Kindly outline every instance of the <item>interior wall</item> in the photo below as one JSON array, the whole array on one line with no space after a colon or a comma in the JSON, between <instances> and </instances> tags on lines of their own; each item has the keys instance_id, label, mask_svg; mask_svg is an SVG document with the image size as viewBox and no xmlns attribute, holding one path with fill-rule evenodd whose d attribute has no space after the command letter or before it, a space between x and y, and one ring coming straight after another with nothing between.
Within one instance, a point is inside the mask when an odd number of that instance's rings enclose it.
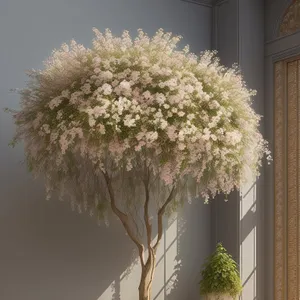
<instances>
[{"instance_id":1,"label":"interior wall","mask_svg":"<svg viewBox=\"0 0 300 300\"><path fill-rule=\"evenodd\" d=\"M263 208L264 196L263 192L264 178L264 170L262 169L260 179L249 178L248 182L241 188L240 193L233 193L227 203L219 199L214 205L212 224L215 241L221 241L235 259L239 265L243 288L241 299L246 300L263 300L272 298L264 298L264 276L263 263L264 259L263 244ZM257 90L257 94L253 99L253 107L258 114L263 115L264 111L264 22L264 2L259 0L218 0L214 9L214 29L213 48L217 49L222 63L229 67L237 63L249 88ZM262 120L261 131L264 132L264 125Z\"/></svg>"},{"instance_id":2,"label":"interior wall","mask_svg":"<svg viewBox=\"0 0 300 300\"><path fill-rule=\"evenodd\" d=\"M263 217L264 205L264 168L261 168L259 178L250 178L241 190L239 215L240 233L239 237L240 255L240 268L243 286L243 291L241 300L262 300L267 299L264 294L265 290L264 281L264 236ZM240 30L240 63L243 74L248 87L257 91L257 95L253 99L253 108L259 115L264 116L264 35L264 5L262 0L249 0L247 1L240 1L239 10ZM264 136L264 126L265 118L262 116L260 130Z\"/></svg>"},{"instance_id":3,"label":"interior wall","mask_svg":"<svg viewBox=\"0 0 300 300\"><path fill-rule=\"evenodd\" d=\"M217 5L214 6L213 13L213 49L216 49L223 65L230 67L235 63L239 63L238 23L238 1L234 0L226 1L218 1ZM213 229L215 242L222 242L224 246L237 262L239 261L238 230L239 232L238 219L238 193L233 193L229 198L229 202L224 202L223 197L217 197L213 203L213 222L212 227Z\"/></svg>"},{"instance_id":4,"label":"interior wall","mask_svg":"<svg viewBox=\"0 0 300 300\"><path fill-rule=\"evenodd\" d=\"M14 133L12 118L1 110L0 115L0 265L0 299L13 300L17 299L30 300L106 300L115 299L130 300L137 299L137 290L139 274L139 266L127 269L135 257L133 244L129 240L119 222L112 222L111 227L97 226L96 222L85 214L81 215L72 212L68 204L56 200L45 202L42 181L33 181L22 162L24 155L21 144L14 149L9 148L8 144ZM8 91L12 88L23 88L26 79L24 71L33 68L37 69L42 68L42 62L50 54L52 49L73 38L88 47L93 36L92 26L102 30L110 27L115 34L120 34L123 29L128 29L134 34L137 28L142 28L151 35L161 27L168 31L184 36L184 43L190 44L191 50L197 53L203 50L211 48L211 7L175 0L101 0L72 0L0 0L0 107L19 108L19 96ZM210 207L198 202L185 207L174 222L170 223L164 234L163 241L159 250L157 270L153 290L154 299L199 299L198 290L199 272L204 259L211 251L210 230Z\"/></svg>"}]
</instances>

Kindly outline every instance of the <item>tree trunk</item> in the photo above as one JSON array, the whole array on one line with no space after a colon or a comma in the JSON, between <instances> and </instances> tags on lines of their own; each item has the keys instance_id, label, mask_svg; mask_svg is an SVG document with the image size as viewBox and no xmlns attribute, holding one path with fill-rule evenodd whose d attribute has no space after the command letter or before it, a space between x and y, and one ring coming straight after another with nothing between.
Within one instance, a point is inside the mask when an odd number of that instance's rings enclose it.
<instances>
[{"instance_id":1,"label":"tree trunk","mask_svg":"<svg viewBox=\"0 0 300 300\"><path fill-rule=\"evenodd\" d=\"M144 206L144 219L147 232L148 256L146 263L144 263L144 246L137 236L134 233L129 224L129 219L128 215L121 211L116 205L116 203L112 184L111 179L107 172L103 171L103 175L107 185L108 192L110 196L111 207L113 212L115 213L122 223L128 235L138 248L142 272L141 273L141 278L139 288L139 300L151 300L151 291L155 268L156 260L156 252L159 244L162 237L163 231L163 224L162 220L167 206L172 200L175 192L175 184L172 188L168 197L162 206L158 211L158 231L156 243L151 247L152 229L152 225L148 213L150 197L149 192L149 176L145 180L145 188L146 198Z\"/></svg>"},{"instance_id":2,"label":"tree trunk","mask_svg":"<svg viewBox=\"0 0 300 300\"><path fill-rule=\"evenodd\" d=\"M152 300L150 299L151 295L151 292L152 282L149 282L149 279L143 277L140 282L139 289L139 300Z\"/></svg>"},{"instance_id":3,"label":"tree trunk","mask_svg":"<svg viewBox=\"0 0 300 300\"><path fill-rule=\"evenodd\" d=\"M142 266L141 278L139 288L139 300L151 300L151 292L153 279L155 268L156 259L155 256L155 251L151 248L150 250L149 248L149 253L148 258L146 264Z\"/></svg>"}]
</instances>

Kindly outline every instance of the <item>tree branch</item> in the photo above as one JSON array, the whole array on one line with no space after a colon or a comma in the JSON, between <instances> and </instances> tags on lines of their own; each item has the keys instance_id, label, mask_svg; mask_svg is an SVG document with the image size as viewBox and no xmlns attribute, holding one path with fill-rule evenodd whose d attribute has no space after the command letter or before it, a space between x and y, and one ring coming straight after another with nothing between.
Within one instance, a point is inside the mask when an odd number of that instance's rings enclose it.
<instances>
[{"instance_id":1,"label":"tree branch","mask_svg":"<svg viewBox=\"0 0 300 300\"><path fill-rule=\"evenodd\" d=\"M129 208L128 213L130 215L135 231L137 238L139 235L138 226L135 220L135 218L133 213Z\"/></svg>"},{"instance_id":2,"label":"tree branch","mask_svg":"<svg viewBox=\"0 0 300 300\"><path fill-rule=\"evenodd\" d=\"M145 194L144 213L144 220L146 228L147 238L147 243L149 252L151 247L152 229L152 225L149 219L149 204L150 200L149 189L149 175L147 167L146 169L146 177L144 180Z\"/></svg>"},{"instance_id":3,"label":"tree branch","mask_svg":"<svg viewBox=\"0 0 300 300\"><path fill-rule=\"evenodd\" d=\"M159 209L157 218L158 226L158 233L157 240L154 246L153 247L154 250L156 251L160 241L162 237L163 231L163 226L162 222L163 216L165 212L167 206L173 199L173 198L175 191L175 186L173 186L170 193L168 197L160 209Z\"/></svg>"},{"instance_id":4,"label":"tree branch","mask_svg":"<svg viewBox=\"0 0 300 300\"><path fill-rule=\"evenodd\" d=\"M110 178L106 172L102 172L104 176L107 186L110 197L111 202L110 200L112 210L118 217L122 223L128 235L131 239L136 245L139 251L139 254L142 266L146 265L145 264L144 261L144 246L139 240L133 233L130 227L128 220L128 215L119 210L117 206L116 205L114 194Z\"/></svg>"}]
</instances>

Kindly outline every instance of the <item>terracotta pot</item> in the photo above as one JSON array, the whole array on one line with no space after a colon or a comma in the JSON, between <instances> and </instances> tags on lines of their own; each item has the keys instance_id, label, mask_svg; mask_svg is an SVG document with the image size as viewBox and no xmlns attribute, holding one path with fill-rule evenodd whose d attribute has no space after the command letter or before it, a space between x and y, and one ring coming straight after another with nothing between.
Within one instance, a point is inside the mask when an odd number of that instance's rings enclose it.
<instances>
[{"instance_id":1,"label":"terracotta pot","mask_svg":"<svg viewBox=\"0 0 300 300\"><path fill-rule=\"evenodd\" d=\"M205 295L205 300L238 300L238 296L234 296L236 297L226 294L209 294Z\"/></svg>"}]
</instances>

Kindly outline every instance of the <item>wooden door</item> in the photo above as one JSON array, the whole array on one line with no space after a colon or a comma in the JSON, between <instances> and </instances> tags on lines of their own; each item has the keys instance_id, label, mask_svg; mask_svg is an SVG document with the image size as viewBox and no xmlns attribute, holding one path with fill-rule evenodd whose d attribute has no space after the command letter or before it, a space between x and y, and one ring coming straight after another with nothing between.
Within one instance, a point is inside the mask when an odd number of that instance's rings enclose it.
<instances>
[{"instance_id":1,"label":"wooden door","mask_svg":"<svg viewBox=\"0 0 300 300\"><path fill-rule=\"evenodd\" d=\"M300 56L292 59L276 62L274 68L274 154L274 218L275 222L274 227L274 289L275 287L274 296L275 300L299 300L300 276L299 268L300 260L300 224L299 220L300 214L300 174L299 170L300 164Z\"/></svg>"}]
</instances>

